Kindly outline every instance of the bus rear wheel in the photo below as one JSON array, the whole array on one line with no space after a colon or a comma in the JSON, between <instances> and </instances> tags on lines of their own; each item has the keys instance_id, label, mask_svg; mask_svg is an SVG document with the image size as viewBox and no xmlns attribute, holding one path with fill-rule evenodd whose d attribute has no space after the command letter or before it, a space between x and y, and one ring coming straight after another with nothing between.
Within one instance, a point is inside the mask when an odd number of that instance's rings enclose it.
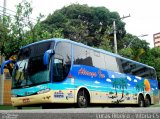
<instances>
[{"instance_id":1,"label":"bus rear wheel","mask_svg":"<svg viewBox=\"0 0 160 119\"><path fill-rule=\"evenodd\" d=\"M145 103L144 101L144 97L141 95L139 95L138 100L138 106L140 107L144 107Z\"/></svg>"},{"instance_id":2,"label":"bus rear wheel","mask_svg":"<svg viewBox=\"0 0 160 119\"><path fill-rule=\"evenodd\" d=\"M151 103L150 98L148 95L145 99L145 107L149 107Z\"/></svg>"},{"instance_id":3,"label":"bus rear wheel","mask_svg":"<svg viewBox=\"0 0 160 119\"><path fill-rule=\"evenodd\" d=\"M80 90L77 95L77 107L80 108L84 108L88 106L88 98L86 93L85 90Z\"/></svg>"}]
</instances>

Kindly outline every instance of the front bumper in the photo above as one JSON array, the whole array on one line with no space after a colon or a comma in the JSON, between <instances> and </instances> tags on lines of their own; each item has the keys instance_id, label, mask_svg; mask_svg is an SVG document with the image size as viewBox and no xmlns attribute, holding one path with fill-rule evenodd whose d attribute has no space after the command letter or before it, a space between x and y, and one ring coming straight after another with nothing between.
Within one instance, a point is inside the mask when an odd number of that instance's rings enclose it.
<instances>
[{"instance_id":1,"label":"front bumper","mask_svg":"<svg viewBox=\"0 0 160 119\"><path fill-rule=\"evenodd\" d=\"M34 95L22 97L11 97L11 102L13 106L23 106L37 104L49 103L53 103L53 91L49 91L49 92L41 94Z\"/></svg>"},{"instance_id":2,"label":"front bumper","mask_svg":"<svg viewBox=\"0 0 160 119\"><path fill-rule=\"evenodd\" d=\"M13 106L22 106L33 105L37 105L47 103L75 103L74 95L73 91L74 93L74 90L53 90L49 91L50 92L34 95L22 97L11 97L11 101Z\"/></svg>"}]
</instances>

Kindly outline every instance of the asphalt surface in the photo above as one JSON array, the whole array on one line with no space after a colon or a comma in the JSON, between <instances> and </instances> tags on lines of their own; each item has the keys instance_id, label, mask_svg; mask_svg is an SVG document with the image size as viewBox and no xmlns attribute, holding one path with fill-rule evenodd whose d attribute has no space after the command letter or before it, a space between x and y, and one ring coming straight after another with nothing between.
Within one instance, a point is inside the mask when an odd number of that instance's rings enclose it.
<instances>
[{"instance_id":1,"label":"asphalt surface","mask_svg":"<svg viewBox=\"0 0 160 119\"><path fill-rule=\"evenodd\" d=\"M91 107L89 108L76 108L58 109L43 109L25 110L0 110L0 119L160 119L160 107L149 107L145 108L131 107L124 107L112 108L104 107L106 108L98 107Z\"/></svg>"}]
</instances>

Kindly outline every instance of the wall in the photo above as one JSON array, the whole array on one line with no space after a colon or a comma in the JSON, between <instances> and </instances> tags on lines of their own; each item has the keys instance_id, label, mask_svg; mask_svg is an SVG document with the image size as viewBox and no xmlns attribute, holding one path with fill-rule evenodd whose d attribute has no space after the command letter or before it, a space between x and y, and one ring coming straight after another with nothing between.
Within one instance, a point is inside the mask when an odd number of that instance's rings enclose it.
<instances>
[{"instance_id":1,"label":"wall","mask_svg":"<svg viewBox=\"0 0 160 119\"><path fill-rule=\"evenodd\" d=\"M3 101L3 105L11 105L11 80L4 80L4 88Z\"/></svg>"}]
</instances>

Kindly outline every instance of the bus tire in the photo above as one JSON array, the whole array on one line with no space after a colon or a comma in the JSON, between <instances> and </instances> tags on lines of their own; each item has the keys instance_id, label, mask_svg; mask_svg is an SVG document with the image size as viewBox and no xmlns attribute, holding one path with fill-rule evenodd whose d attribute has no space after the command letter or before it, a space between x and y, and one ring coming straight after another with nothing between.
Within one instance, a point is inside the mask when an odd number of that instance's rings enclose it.
<instances>
[{"instance_id":1,"label":"bus tire","mask_svg":"<svg viewBox=\"0 0 160 119\"><path fill-rule=\"evenodd\" d=\"M18 106L17 109L22 109L22 107L20 106Z\"/></svg>"},{"instance_id":2,"label":"bus tire","mask_svg":"<svg viewBox=\"0 0 160 119\"><path fill-rule=\"evenodd\" d=\"M138 98L138 106L140 107L144 107L145 105L145 103L143 95L140 94Z\"/></svg>"},{"instance_id":3,"label":"bus tire","mask_svg":"<svg viewBox=\"0 0 160 119\"><path fill-rule=\"evenodd\" d=\"M151 103L150 97L148 96L146 96L145 101L145 107L149 107Z\"/></svg>"},{"instance_id":4,"label":"bus tire","mask_svg":"<svg viewBox=\"0 0 160 119\"><path fill-rule=\"evenodd\" d=\"M42 109L48 109L48 106L46 105L42 105Z\"/></svg>"},{"instance_id":5,"label":"bus tire","mask_svg":"<svg viewBox=\"0 0 160 119\"><path fill-rule=\"evenodd\" d=\"M77 107L80 108L86 108L88 105L88 98L85 90L80 90L77 95Z\"/></svg>"}]
</instances>

